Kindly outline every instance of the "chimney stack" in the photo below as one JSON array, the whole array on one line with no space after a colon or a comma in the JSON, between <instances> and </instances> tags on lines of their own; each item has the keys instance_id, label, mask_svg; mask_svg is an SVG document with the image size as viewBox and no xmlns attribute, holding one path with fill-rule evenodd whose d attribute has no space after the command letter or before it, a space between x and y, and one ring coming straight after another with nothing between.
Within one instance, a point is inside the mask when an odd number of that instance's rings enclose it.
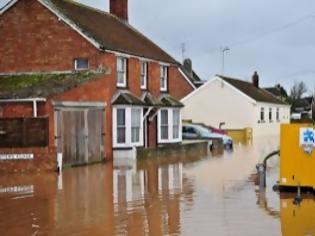
<instances>
[{"instance_id":1,"label":"chimney stack","mask_svg":"<svg viewBox=\"0 0 315 236\"><path fill-rule=\"evenodd\" d=\"M185 69L186 72L192 77L193 77L193 73L192 62L192 60L188 58L183 61L183 65Z\"/></svg>"},{"instance_id":2,"label":"chimney stack","mask_svg":"<svg viewBox=\"0 0 315 236\"><path fill-rule=\"evenodd\" d=\"M252 81L253 85L257 88L259 88L259 76L257 72L258 71L255 71L252 77Z\"/></svg>"},{"instance_id":3,"label":"chimney stack","mask_svg":"<svg viewBox=\"0 0 315 236\"><path fill-rule=\"evenodd\" d=\"M110 0L110 13L116 16L122 20L126 22L128 22L128 0Z\"/></svg>"}]
</instances>

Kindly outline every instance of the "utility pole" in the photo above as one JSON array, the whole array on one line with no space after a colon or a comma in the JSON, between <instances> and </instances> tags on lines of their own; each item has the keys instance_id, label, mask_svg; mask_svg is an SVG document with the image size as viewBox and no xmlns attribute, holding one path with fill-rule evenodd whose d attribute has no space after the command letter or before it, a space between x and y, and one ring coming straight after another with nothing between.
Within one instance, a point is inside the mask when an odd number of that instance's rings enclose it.
<instances>
[{"instance_id":1,"label":"utility pole","mask_svg":"<svg viewBox=\"0 0 315 236\"><path fill-rule=\"evenodd\" d=\"M224 75L225 65L225 55L229 50L230 52L230 48L226 46L222 47L221 46L222 60L222 69L221 74Z\"/></svg>"}]
</instances>

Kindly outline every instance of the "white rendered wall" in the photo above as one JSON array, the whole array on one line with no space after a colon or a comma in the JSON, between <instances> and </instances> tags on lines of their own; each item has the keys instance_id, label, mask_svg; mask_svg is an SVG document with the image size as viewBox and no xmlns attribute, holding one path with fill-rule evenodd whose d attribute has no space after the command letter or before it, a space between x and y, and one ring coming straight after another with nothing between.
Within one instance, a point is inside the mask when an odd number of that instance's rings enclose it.
<instances>
[{"instance_id":1,"label":"white rendered wall","mask_svg":"<svg viewBox=\"0 0 315 236\"><path fill-rule=\"evenodd\" d=\"M198 92L189 95L182 100L185 106L182 111L182 119L187 120L193 120L193 122L201 122L218 128L221 122L225 122L225 126L222 128L229 129L241 129L249 127L253 127L255 118L255 109L254 102L252 101L233 87L220 79L216 77L213 81L209 82L197 90Z\"/></svg>"}]
</instances>

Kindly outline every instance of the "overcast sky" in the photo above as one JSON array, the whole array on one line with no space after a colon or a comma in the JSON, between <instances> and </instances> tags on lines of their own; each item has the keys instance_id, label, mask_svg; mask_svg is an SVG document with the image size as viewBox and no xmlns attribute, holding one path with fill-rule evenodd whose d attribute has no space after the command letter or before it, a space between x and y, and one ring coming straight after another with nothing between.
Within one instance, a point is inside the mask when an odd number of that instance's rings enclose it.
<instances>
[{"instance_id":1,"label":"overcast sky","mask_svg":"<svg viewBox=\"0 0 315 236\"><path fill-rule=\"evenodd\" d=\"M231 76L249 80L256 69L260 76L261 86L272 86L279 82L289 88L296 81L305 81L311 90L315 85L315 0L309 0L193 0L129 0L129 22L179 61L182 61L182 53L181 46L184 42L186 47L185 57L190 57L193 61L193 66L196 72L205 80L211 79L216 73L221 73L222 63L222 53L220 48L227 46L230 50L225 57L225 74ZM108 11L109 7L109 0L77 0L80 2Z\"/></svg>"}]
</instances>

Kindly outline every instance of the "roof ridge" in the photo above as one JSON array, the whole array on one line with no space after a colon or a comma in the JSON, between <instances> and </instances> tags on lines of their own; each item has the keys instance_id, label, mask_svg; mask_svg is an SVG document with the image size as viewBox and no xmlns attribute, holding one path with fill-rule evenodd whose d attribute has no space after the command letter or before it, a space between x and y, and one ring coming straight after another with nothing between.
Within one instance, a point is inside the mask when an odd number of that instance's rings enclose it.
<instances>
[{"instance_id":1,"label":"roof ridge","mask_svg":"<svg viewBox=\"0 0 315 236\"><path fill-rule=\"evenodd\" d=\"M112 18L118 21L127 27L140 36L145 39L149 41L157 48L170 57L176 62L179 64L180 64L175 58L163 49L156 43L151 39L146 36L140 31L133 26L128 22L122 20L118 17L116 15L112 14L109 12L103 11L99 9L92 7L82 3L77 2L73 0L60 0L74 5L75 5L79 7L85 8L88 10L94 11L100 14L103 14ZM47 0L53 3L54 5L54 2L50 0Z\"/></svg>"},{"instance_id":2,"label":"roof ridge","mask_svg":"<svg viewBox=\"0 0 315 236\"><path fill-rule=\"evenodd\" d=\"M77 6L84 8L88 8L86 9L91 10L102 14L111 15L110 13L99 9L85 4L83 3L72 0L60 0ZM52 2L54 1L48 0Z\"/></svg>"},{"instance_id":3,"label":"roof ridge","mask_svg":"<svg viewBox=\"0 0 315 236\"><path fill-rule=\"evenodd\" d=\"M253 86L255 86L249 81L243 80L239 78L237 78L221 75L219 74L215 75L223 79L228 79L237 81L247 83ZM258 90L260 88L259 86Z\"/></svg>"}]
</instances>

